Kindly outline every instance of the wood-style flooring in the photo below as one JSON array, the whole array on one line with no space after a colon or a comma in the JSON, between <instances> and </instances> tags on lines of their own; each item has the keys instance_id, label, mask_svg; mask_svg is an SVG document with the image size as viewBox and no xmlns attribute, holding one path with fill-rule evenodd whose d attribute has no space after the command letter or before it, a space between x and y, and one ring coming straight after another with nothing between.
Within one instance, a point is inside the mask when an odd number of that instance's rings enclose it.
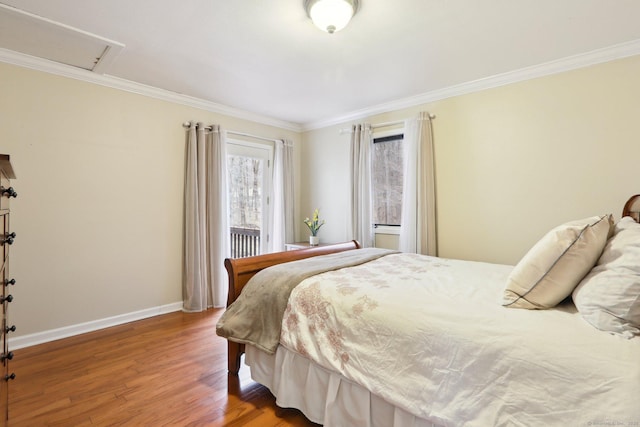
<instances>
[{"instance_id":1,"label":"wood-style flooring","mask_svg":"<svg viewBox=\"0 0 640 427\"><path fill-rule=\"evenodd\" d=\"M215 309L202 313L176 312L102 330L14 351L15 356L9 370L16 373L16 379L9 384L9 426L261 426L316 426L294 409L278 409L269 390L249 379L249 368L243 365L239 378L227 376L226 340L215 335L215 325L223 309Z\"/></svg>"}]
</instances>

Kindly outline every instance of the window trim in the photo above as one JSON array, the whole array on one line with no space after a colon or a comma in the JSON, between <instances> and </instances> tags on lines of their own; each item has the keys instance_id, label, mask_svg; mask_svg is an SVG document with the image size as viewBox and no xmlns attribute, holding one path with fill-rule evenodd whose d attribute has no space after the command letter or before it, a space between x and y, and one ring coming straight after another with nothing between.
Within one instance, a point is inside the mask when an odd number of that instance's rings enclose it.
<instances>
[{"instance_id":1,"label":"window trim","mask_svg":"<svg viewBox=\"0 0 640 427\"><path fill-rule=\"evenodd\" d=\"M404 133L395 133L395 132L390 135L386 136L383 136L373 137L373 142L374 144L378 143L394 141L401 139L404 141Z\"/></svg>"},{"instance_id":2,"label":"window trim","mask_svg":"<svg viewBox=\"0 0 640 427\"><path fill-rule=\"evenodd\" d=\"M399 235L402 227L401 225L374 225L374 234Z\"/></svg>"}]
</instances>

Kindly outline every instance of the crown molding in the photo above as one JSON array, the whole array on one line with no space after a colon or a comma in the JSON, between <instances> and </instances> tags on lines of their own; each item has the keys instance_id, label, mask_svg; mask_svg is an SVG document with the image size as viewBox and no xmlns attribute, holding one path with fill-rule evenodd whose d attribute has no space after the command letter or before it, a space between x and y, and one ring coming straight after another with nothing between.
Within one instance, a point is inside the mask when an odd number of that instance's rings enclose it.
<instances>
[{"instance_id":1,"label":"crown molding","mask_svg":"<svg viewBox=\"0 0 640 427\"><path fill-rule=\"evenodd\" d=\"M640 54L640 39L584 53L492 76L409 97L369 107L324 120L305 123L301 126L303 131L308 131L323 128L369 117L378 114L399 110L458 96L519 82L590 66Z\"/></svg>"},{"instance_id":2,"label":"crown molding","mask_svg":"<svg viewBox=\"0 0 640 427\"><path fill-rule=\"evenodd\" d=\"M623 43L577 55L476 80L429 92L376 105L327 119L299 124L280 120L197 98L161 89L108 75L97 74L86 70L0 48L0 61L19 66L117 89L233 117L297 132L309 131L365 118L374 115L403 109L518 82L573 70L640 54L640 40L635 40Z\"/></svg>"},{"instance_id":3,"label":"crown molding","mask_svg":"<svg viewBox=\"0 0 640 427\"><path fill-rule=\"evenodd\" d=\"M0 48L0 62L11 64L34 70L104 86L157 99L229 116L300 133L302 129L299 124L280 120L197 98L142 84L112 76L93 72L68 65L20 53L8 49Z\"/></svg>"}]
</instances>

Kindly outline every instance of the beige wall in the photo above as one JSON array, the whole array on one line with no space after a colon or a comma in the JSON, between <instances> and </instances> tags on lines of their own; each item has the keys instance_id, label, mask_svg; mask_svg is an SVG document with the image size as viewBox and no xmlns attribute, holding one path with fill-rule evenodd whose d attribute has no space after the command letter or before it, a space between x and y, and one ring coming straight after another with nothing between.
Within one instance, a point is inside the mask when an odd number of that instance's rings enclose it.
<instances>
[{"instance_id":1,"label":"beige wall","mask_svg":"<svg viewBox=\"0 0 640 427\"><path fill-rule=\"evenodd\" d=\"M96 85L0 63L0 152L10 154L18 177L15 184L19 197L12 205L12 227L19 236L12 248L11 270L18 283L12 290L11 321L18 326L17 336L51 330L181 301L181 246L184 133L180 123L192 119L269 137L293 139L296 144L297 241L308 237L301 220L318 207L327 223L319 233L323 242L348 240L349 135L339 133L348 123L308 132L300 134ZM436 156L439 243L441 256L514 264L543 233L563 221L612 211L617 217L628 195L640 192L637 179L640 144L637 120L640 115L640 57L634 57L367 118L372 123L403 119L425 109L437 115L434 125Z\"/></svg>"},{"instance_id":2,"label":"beige wall","mask_svg":"<svg viewBox=\"0 0 640 427\"><path fill-rule=\"evenodd\" d=\"M92 84L0 63L0 152L10 154L18 178L14 186L20 195L12 204L12 228L18 235L11 254L11 271L18 283L11 291L15 298L11 306L11 320L18 328L14 337L51 330L174 303L181 301L182 210L184 165L184 132L181 123L189 119L220 124L226 128L273 138L287 137L299 144L300 134Z\"/></svg>"},{"instance_id":3,"label":"beige wall","mask_svg":"<svg viewBox=\"0 0 640 427\"><path fill-rule=\"evenodd\" d=\"M437 114L434 125L437 189L437 208L440 256L513 264L549 229L565 221L610 212L619 218L623 204L630 195L639 192L640 132L637 125L640 112L640 56L629 58L439 101L413 108L366 118L367 123L378 123L407 118L422 110ZM302 211L320 207L327 223L320 233L322 239L332 241L347 240L349 135L339 135L339 129L349 127L347 123L304 133L302 156Z\"/></svg>"}]
</instances>

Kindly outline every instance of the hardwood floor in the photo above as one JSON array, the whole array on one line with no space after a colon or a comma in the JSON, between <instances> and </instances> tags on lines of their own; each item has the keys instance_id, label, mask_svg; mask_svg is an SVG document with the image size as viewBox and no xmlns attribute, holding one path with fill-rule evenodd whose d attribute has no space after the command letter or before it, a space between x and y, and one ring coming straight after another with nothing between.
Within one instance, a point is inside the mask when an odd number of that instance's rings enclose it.
<instances>
[{"instance_id":1,"label":"hardwood floor","mask_svg":"<svg viewBox=\"0 0 640 427\"><path fill-rule=\"evenodd\" d=\"M317 426L295 410L284 410L276 407L274 398L268 390L250 379L248 366L243 366L239 377L228 377L226 369L226 340L215 335L215 324L222 312L222 308L200 313L172 313L36 346L17 350L9 368L16 373L16 379L10 383L9 426L166 426Z\"/></svg>"}]
</instances>

